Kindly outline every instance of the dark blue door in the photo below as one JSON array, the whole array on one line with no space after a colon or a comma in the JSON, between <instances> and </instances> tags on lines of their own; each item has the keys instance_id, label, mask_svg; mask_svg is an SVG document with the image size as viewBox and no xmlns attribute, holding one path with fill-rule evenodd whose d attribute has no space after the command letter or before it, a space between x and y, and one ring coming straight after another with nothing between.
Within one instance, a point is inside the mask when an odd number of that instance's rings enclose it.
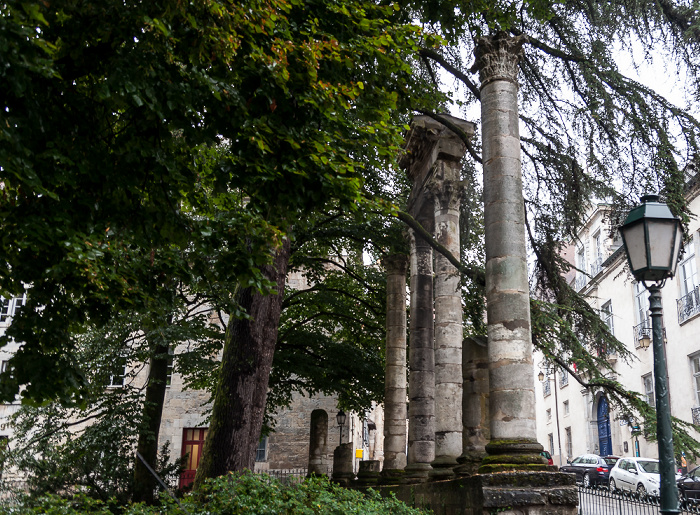
<instances>
[{"instance_id":1,"label":"dark blue door","mask_svg":"<svg viewBox=\"0 0 700 515\"><path fill-rule=\"evenodd\" d=\"M611 430L609 416L609 408L607 399L602 396L599 400L597 411L599 446L599 454L602 456L611 455L612 453Z\"/></svg>"}]
</instances>

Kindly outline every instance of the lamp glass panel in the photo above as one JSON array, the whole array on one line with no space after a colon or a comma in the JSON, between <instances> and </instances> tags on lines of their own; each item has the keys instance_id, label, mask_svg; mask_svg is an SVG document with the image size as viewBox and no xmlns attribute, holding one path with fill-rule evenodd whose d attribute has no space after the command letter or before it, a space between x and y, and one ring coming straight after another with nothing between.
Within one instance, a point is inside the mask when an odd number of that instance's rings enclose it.
<instances>
[{"instance_id":1,"label":"lamp glass panel","mask_svg":"<svg viewBox=\"0 0 700 515\"><path fill-rule=\"evenodd\" d=\"M664 268L670 270L674 268L674 264L672 258L676 245L676 224L675 220L650 220L648 224L649 238L649 244L651 255L651 266L655 268Z\"/></svg>"},{"instance_id":2,"label":"lamp glass panel","mask_svg":"<svg viewBox=\"0 0 700 515\"><path fill-rule=\"evenodd\" d=\"M676 221L675 225L675 229L676 233L673 252L672 257L673 258L671 275L675 275L678 263L678 258L680 251L682 245L683 235L682 229L680 223Z\"/></svg>"},{"instance_id":3,"label":"lamp glass panel","mask_svg":"<svg viewBox=\"0 0 700 515\"><path fill-rule=\"evenodd\" d=\"M624 242L627 249L631 268L633 272L640 269L647 267L644 227L643 223L638 223L638 224L624 227L622 230L624 238Z\"/></svg>"}]
</instances>

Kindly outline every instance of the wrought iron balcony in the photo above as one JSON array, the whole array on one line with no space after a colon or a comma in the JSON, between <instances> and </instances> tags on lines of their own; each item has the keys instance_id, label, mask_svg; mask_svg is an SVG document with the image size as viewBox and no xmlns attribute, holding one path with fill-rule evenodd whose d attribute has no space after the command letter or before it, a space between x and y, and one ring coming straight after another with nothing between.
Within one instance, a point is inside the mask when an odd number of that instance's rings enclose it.
<instances>
[{"instance_id":1,"label":"wrought iron balcony","mask_svg":"<svg viewBox=\"0 0 700 515\"><path fill-rule=\"evenodd\" d=\"M682 323L700 312L700 287L695 287L692 291L677 300L677 306L679 323Z\"/></svg>"},{"instance_id":2,"label":"wrought iron balcony","mask_svg":"<svg viewBox=\"0 0 700 515\"><path fill-rule=\"evenodd\" d=\"M635 326L634 327L634 336L635 346L638 347L642 346L640 342L644 339L652 340L652 329L650 320L646 320L641 323Z\"/></svg>"},{"instance_id":3,"label":"wrought iron balcony","mask_svg":"<svg viewBox=\"0 0 700 515\"><path fill-rule=\"evenodd\" d=\"M691 408L693 424L697 426L700 426L700 407L695 407Z\"/></svg>"},{"instance_id":4,"label":"wrought iron balcony","mask_svg":"<svg viewBox=\"0 0 700 515\"><path fill-rule=\"evenodd\" d=\"M591 265L591 276L593 277L600 273L602 269L602 261L603 263L602 257L599 257L595 259L595 260Z\"/></svg>"},{"instance_id":5,"label":"wrought iron balcony","mask_svg":"<svg viewBox=\"0 0 700 515\"><path fill-rule=\"evenodd\" d=\"M576 277L575 286L575 290L579 291L585 287L588 282L588 276L582 274Z\"/></svg>"},{"instance_id":6,"label":"wrought iron balcony","mask_svg":"<svg viewBox=\"0 0 700 515\"><path fill-rule=\"evenodd\" d=\"M546 377L544 381L542 381L543 392L543 396L546 397L552 394L551 389L549 378L550 377Z\"/></svg>"}]
</instances>

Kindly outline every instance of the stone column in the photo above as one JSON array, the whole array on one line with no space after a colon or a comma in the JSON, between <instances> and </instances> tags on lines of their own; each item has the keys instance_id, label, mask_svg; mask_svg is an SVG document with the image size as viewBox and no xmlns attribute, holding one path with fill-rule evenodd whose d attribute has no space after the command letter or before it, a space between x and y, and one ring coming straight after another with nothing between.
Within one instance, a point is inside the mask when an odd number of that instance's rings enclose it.
<instances>
[{"instance_id":1,"label":"stone column","mask_svg":"<svg viewBox=\"0 0 700 515\"><path fill-rule=\"evenodd\" d=\"M433 284L432 249L424 239L410 231L411 254L410 259L411 276L410 281L411 298L410 303L410 317L409 378L409 429L408 464L405 469L405 476L408 481L422 481L427 480L435 455L434 378L433 315ZM417 220L428 230L432 232L432 220L421 218Z\"/></svg>"},{"instance_id":2,"label":"stone column","mask_svg":"<svg viewBox=\"0 0 700 515\"><path fill-rule=\"evenodd\" d=\"M520 153L518 102L518 62L526 39L500 33L494 36L479 38L477 42L475 68L480 71L483 154L486 264L486 288L489 366L491 439L486 448L487 454L478 472L526 469L547 469L538 456L543 447L536 441L534 384L529 301L529 293Z\"/></svg>"},{"instance_id":3,"label":"stone column","mask_svg":"<svg viewBox=\"0 0 700 515\"><path fill-rule=\"evenodd\" d=\"M314 475L326 475L328 472L328 465L326 460L327 450L328 428L328 415L326 411L321 409L312 410L311 417L309 455L308 472L309 476Z\"/></svg>"},{"instance_id":4,"label":"stone column","mask_svg":"<svg viewBox=\"0 0 700 515\"><path fill-rule=\"evenodd\" d=\"M476 336L465 339L463 350L463 384L462 417L463 423L462 454L458 459L459 465L455 471L458 475L471 475L476 473L486 453L485 447L490 437L489 416L489 381L487 341L485 337Z\"/></svg>"},{"instance_id":5,"label":"stone column","mask_svg":"<svg viewBox=\"0 0 700 515\"><path fill-rule=\"evenodd\" d=\"M441 254L436 252L434 288L435 296L435 447L436 458L432 463L433 470L430 476L436 479L446 479L453 476L457 461L462 452L462 309L459 271ZM460 257L460 242L459 225L461 194L460 181L460 162L464 152L464 145L452 145L458 153L450 155L442 152L435 165L430 185L435 201L435 239L456 257ZM449 132L452 138L457 139L453 132Z\"/></svg>"},{"instance_id":6,"label":"stone column","mask_svg":"<svg viewBox=\"0 0 700 515\"><path fill-rule=\"evenodd\" d=\"M401 476L407 463L406 450L406 401L407 397L406 336L406 275L408 264L408 255L396 254L387 257L384 261L387 275L386 357L384 420L384 459L382 475L387 480Z\"/></svg>"}]
</instances>

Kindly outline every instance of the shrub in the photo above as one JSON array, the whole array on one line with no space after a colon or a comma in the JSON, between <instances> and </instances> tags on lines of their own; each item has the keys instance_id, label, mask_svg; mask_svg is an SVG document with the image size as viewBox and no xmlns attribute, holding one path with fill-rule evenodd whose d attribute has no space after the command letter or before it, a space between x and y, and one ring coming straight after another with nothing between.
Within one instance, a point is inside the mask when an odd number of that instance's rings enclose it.
<instances>
[{"instance_id":1,"label":"shrub","mask_svg":"<svg viewBox=\"0 0 700 515\"><path fill-rule=\"evenodd\" d=\"M361 515L419 515L426 512L410 507L393 497L383 499L378 492L371 490L365 493L339 487L323 477L315 477L296 484L285 486L278 480L267 475L247 473L232 474L208 481L200 491L188 495L180 500L181 506L171 499L163 496L161 506L146 506L140 503L121 507L115 503L106 503L82 496L67 499L51 496L24 500L21 504L0 508L0 515L21 513L26 514L68 515L84 514L103 515L115 513L126 515L308 515L316 514Z\"/></svg>"}]
</instances>

